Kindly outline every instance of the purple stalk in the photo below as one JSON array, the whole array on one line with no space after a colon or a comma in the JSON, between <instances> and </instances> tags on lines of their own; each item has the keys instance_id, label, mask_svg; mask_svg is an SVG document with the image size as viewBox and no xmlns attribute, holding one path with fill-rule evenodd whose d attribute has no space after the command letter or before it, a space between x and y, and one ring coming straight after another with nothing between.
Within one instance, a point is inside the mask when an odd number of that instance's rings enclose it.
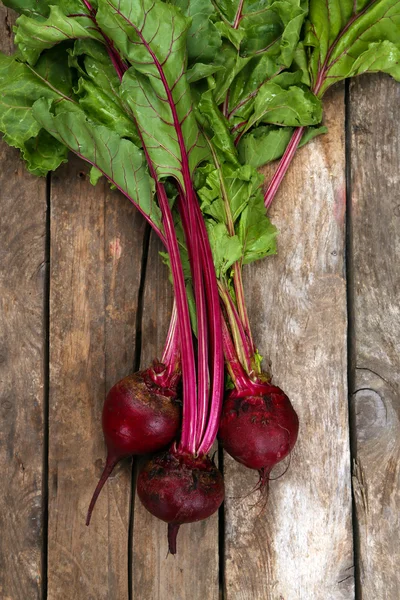
<instances>
[{"instance_id":1,"label":"purple stalk","mask_svg":"<svg viewBox=\"0 0 400 600\"><path fill-rule=\"evenodd\" d=\"M176 302L174 301L168 332L161 361L154 360L153 367L149 369L149 374L152 380L161 388L170 388L175 389L177 384L181 377L180 368L181 359L180 354L180 343L177 316Z\"/></svg>"},{"instance_id":2,"label":"purple stalk","mask_svg":"<svg viewBox=\"0 0 400 600\"><path fill-rule=\"evenodd\" d=\"M115 53L110 46L107 45L107 51L117 74L121 82L124 72L127 70L125 65L123 64L121 60L118 60L116 55Z\"/></svg>"},{"instance_id":3,"label":"purple stalk","mask_svg":"<svg viewBox=\"0 0 400 600\"><path fill-rule=\"evenodd\" d=\"M200 441L208 412L209 394L209 376L208 361L209 357L207 320L205 295L197 293L196 297L196 306L198 337L198 392L196 440L196 447ZM200 254L194 255L192 240L186 212L183 205L182 199L180 196L178 206L185 237L189 258L191 266L196 261L200 270L201 268ZM204 291L204 284L201 272L200 275L203 284L202 288ZM196 237L199 232L195 231Z\"/></svg>"},{"instance_id":4,"label":"purple stalk","mask_svg":"<svg viewBox=\"0 0 400 600\"><path fill-rule=\"evenodd\" d=\"M82 0L84 5L85 5L85 6L91 13L95 11L94 10L91 5L88 1L89 0Z\"/></svg>"},{"instance_id":5,"label":"purple stalk","mask_svg":"<svg viewBox=\"0 0 400 600\"><path fill-rule=\"evenodd\" d=\"M303 135L304 127L300 127L295 130L289 143L270 182L264 195L264 202L267 212L288 169Z\"/></svg>"},{"instance_id":6,"label":"purple stalk","mask_svg":"<svg viewBox=\"0 0 400 600\"><path fill-rule=\"evenodd\" d=\"M201 245L201 255L203 263L208 294L207 298L208 302L208 314L211 325L210 327L212 351L212 365L211 369L212 389L212 399L207 423L202 440L198 449L198 454L207 454L211 448L217 436L222 408L224 385L224 360L222 340L222 323L218 289L212 254L204 221L199 205L196 202L196 209L197 223L199 228Z\"/></svg>"},{"instance_id":7,"label":"purple stalk","mask_svg":"<svg viewBox=\"0 0 400 600\"><path fill-rule=\"evenodd\" d=\"M207 234L205 228L203 219L196 224L196 211L200 211L193 187L191 179L188 157L183 134L172 93L161 64L149 44L144 38L141 31L118 10L119 15L127 21L135 30L152 59L156 67L165 91L171 112L180 150L182 171L186 203L181 199L182 210L187 210L187 226L193 261L191 265L193 283L196 299L196 307L199 312L204 310L204 288L200 261L203 260L204 276L212 284L213 278L215 281L214 285L216 289L216 276ZM202 396L201 402L206 403L205 394L208 384L208 367L206 371L205 353L207 334L207 325L203 320L203 316L198 314L198 338L202 345L201 350L199 345L199 364L198 377L199 392ZM196 419L191 423L183 421L180 446L193 448L196 444ZM214 372L214 378L223 380L223 357L221 348L220 353L222 360L216 357L214 367L218 367L220 372ZM222 391L213 391L213 406L216 402L218 411L220 412L219 406L222 402ZM200 257L200 251L198 235L202 235L202 252Z\"/></svg>"},{"instance_id":8,"label":"purple stalk","mask_svg":"<svg viewBox=\"0 0 400 600\"><path fill-rule=\"evenodd\" d=\"M240 318L234 303L227 288L221 283L219 283L219 293L224 304L232 334L237 355L239 357L243 367L250 377L254 377L253 359L254 351L253 353L249 344Z\"/></svg>"},{"instance_id":9,"label":"purple stalk","mask_svg":"<svg viewBox=\"0 0 400 600\"><path fill-rule=\"evenodd\" d=\"M181 359L184 403L183 408L183 420L180 447L192 453L195 453L195 440L197 416L196 377L195 361L191 323L182 264L171 210L164 186L156 181L159 202L163 217L164 226L174 285L178 321L179 335L181 342Z\"/></svg>"},{"instance_id":10,"label":"purple stalk","mask_svg":"<svg viewBox=\"0 0 400 600\"><path fill-rule=\"evenodd\" d=\"M119 11L116 12L133 27L152 59L158 71L166 93L179 143L186 204L181 196L182 213L187 211L187 244L193 259L191 263L193 283L196 298L199 344L199 389L202 404L208 402L208 354L207 325L205 317L205 298L201 264L202 260L206 279L212 282L214 276L214 289L217 290L215 272L209 242L202 217L201 221L204 231L199 234L196 222L196 209L200 212L191 179L188 158L183 135L174 100L162 67L150 46L143 37L142 32ZM143 147L149 167L150 173L156 182L157 194L163 216L167 245L170 256L177 306L179 330L181 342L184 403L184 414L180 448L195 453L197 422L196 372L194 364L194 352L186 290L176 235L171 211L164 187L157 181L156 174L144 143ZM219 356L215 349L213 376L214 380L213 392L216 396L218 420L222 404L223 386L223 355L221 346ZM115 51L107 39L105 39L114 66L118 64L113 55ZM217 338L218 330L217 324L219 316L219 312L214 323L214 331ZM202 257L200 253L198 234L202 236ZM215 439L219 423L216 428L210 427ZM116 72L122 77L121 69ZM203 256L205 247L207 259ZM218 303L218 291L216 293Z\"/></svg>"},{"instance_id":11,"label":"purple stalk","mask_svg":"<svg viewBox=\"0 0 400 600\"><path fill-rule=\"evenodd\" d=\"M242 16L242 12L244 1L245 0L240 0L236 14L233 26L234 29L238 29Z\"/></svg>"},{"instance_id":12,"label":"purple stalk","mask_svg":"<svg viewBox=\"0 0 400 600\"><path fill-rule=\"evenodd\" d=\"M283 156L280 161L276 171L268 186L264 196L264 202L267 212L274 198L294 156L304 132L304 127L300 127L295 130ZM314 86L312 90L315 95L321 98L326 90L320 95L321 89L326 79L327 72L338 59L336 59L329 64L332 55L338 43L343 36L354 22L367 12L372 5L378 0L371 0L358 14L354 14L345 26L340 32L328 50L324 63L319 68Z\"/></svg>"},{"instance_id":13,"label":"purple stalk","mask_svg":"<svg viewBox=\"0 0 400 600\"><path fill-rule=\"evenodd\" d=\"M235 293L240 320L243 328L249 350L251 356L255 354L256 348L252 337L250 323L245 302L244 293L244 289L242 277L242 264L238 261L234 266L234 271L233 276Z\"/></svg>"},{"instance_id":14,"label":"purple stalk","mask_svg":"<svg viewBox=\"0 0 400 600\"><path fill-rule=\"evenodd\" d=\"M242 357L242 362L249 375L253 375L255 362L253 359L256 349L252 336L250 324L245 303L242 275L242 265L241 261L237 261L233 266L233 280L235 293L237 304L237 311L229 292L221 282L218 284L221 296L225 304L227 312L229 316L231 328L234 333L235 344L238 355ZM227 229L230 236L235 236L235 231L234 224L230 205L224 179L222 175L222 169L217 156L212 145L206 135L205 137L211 151L215 165L220 174L220 182L224 205Z\"/></svg>"},{"instance_id":15,"label":"purple stalk","mask_svg":"<svg viewBox=\"0 0 400 600\"><path fill-rule=\"evenodd\" d=\"M228 327L224 319L222 319L222 339L225 358L228 371L231 378L237 390L242 391L248 389L248 379L242 366L237 356L236 351L229 332Z\"/></svg>"},{"instance_id":16,"label":"purple stalk","mask_svg":"<svg viewBox=\"0 0 400 600\"><path fill-rule=\"evenodd\" d=\"M181 450L186 450L194 454L196 441L197 415L197 391L195 361L191 323L185 284L179 248L168 198L163 185L158 181L156 172L143 138L142 134L135 118L133 117L139 133L151 176L155 181L158 200L163 217L167 249L169 254L174 286L175 297L177 312L181 354L181 358L183 389L183 416L181 440L179 446ZM166 224L170 229L166 232Z\"/></svg>"},{"instance_id":17,"label":"purple stalk","mask_svg":"<svg viewBox=\"0 0 400 600\"><path fill-rule=\"evenodd\" d=\"M224 353L228 371L235 386L238 397L243 397L253 395L261 395L265 394L265 389L268 384L269 383L257 381L252 381L245 372L238 358L236 350L231 338L228 326L225 320L222 317L222 336Z\"/></svg>"},{"instance_id":18,"label":"purple stalk","mask_svg":"<svg viewBox=\"0 0 400 600\"><path fill-rule=\"evenodd\" d=\"M179 347L177 331L177 314L176 301L174 300L171 316L169 327L161 361L163 364L168 365L172 363L179 352Z\"/></svg>"},{"instance_id":19,"label":"purple stalk","mask_svg":"<svg viewBox=\"0 0 400 600\"><path fill-rule=\"evenodd\" d=\"M150 373L154 381L159 385L163 387L169 387L175 383L180 376L179 371L179 366L181 361L180 352L180 344L178 322L178 311L176 299L177 289L174 284L175 292L175 298L168 332L161 363L155 364ZM101 32L105 40L109 56L121 82L124 73L128 68L114 47L111 40L102 32ZM156 183L157 195L161 206L161 202L165 201L166 195L164 186L157 181L156 173L137 123L133 116L133 118L140 136L144 151L151 175ZM168 251L173 241L166 239L150 220L149 221L153 228L167 247ZM189 351L189 360L185 367L185 372L189 372L193 377ZM192 352L194 360L193 340L191 334L187 341L191 341ZM179 252L178 252L180 269L183 275ZM163 218L169 218L163 212ZM186 321L185 316L183 326L185 327ZM190 318L189 314L189 324L191 333ZM185 299L187 304L186 290L185 292ZM166 200L169 209L168 198ZM179 312L182 313L182 305Z\"/></svg>"}]
</instances>

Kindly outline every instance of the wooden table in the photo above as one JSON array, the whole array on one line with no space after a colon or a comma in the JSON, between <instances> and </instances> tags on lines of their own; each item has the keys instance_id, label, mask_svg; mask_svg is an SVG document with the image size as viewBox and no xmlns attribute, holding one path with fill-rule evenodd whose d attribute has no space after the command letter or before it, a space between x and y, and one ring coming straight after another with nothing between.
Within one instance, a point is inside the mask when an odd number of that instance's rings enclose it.
<instances>
[{"instance_id":1,"label":"wooden table","mask_svg":"<svg viewBox=\"0 0 400 600\"><path fill-rule=\"evenodd\" d=\"M300 436L287 473L271 484L268 507L262 512L252 507L258 498L246 496L257 476L224 456L219 456L228 489L224 509L207 521L180 529L177 558L167 557L166 527L144 511L134 494L135 467L128 461L118 467L99 500L89 529L84 524L88 503L106 456L99 423L105 391L119 378L151 361L161 350L171 306L171 289L157 251L161 248L130 204L103 182L91 187L86 166L74 159L46 180L27 175L17 152L1 143L0 182L0 473L0 599L5 600L283 600L398 600L400 596L400 487L399 483L400 417L400 134L400 86L385 76L371 76L334 89L327 100L325 119L330 131L299 152L270 213L280 230L278 255L246 269L244 284L258 348L271 365L275 381L288 392L300 417ZM4 51L11 50L10 13L1 7L0 40Z\"/></svg>"}]
</instances>

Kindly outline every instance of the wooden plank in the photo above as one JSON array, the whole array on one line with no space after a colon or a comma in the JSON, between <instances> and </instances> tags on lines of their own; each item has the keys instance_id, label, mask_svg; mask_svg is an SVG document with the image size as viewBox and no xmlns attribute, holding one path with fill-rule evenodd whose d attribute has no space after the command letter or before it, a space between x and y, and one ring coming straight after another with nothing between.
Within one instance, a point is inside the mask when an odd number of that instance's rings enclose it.
<instances>
[{"instance_id":1,"label":"wooden plank","mask_svg":"<svg viewBox=\"0 0 400 600\"><path fill-rule=\"evenodd\" d=\"M258 500L256 495L245 497L257 481L257 475L236 463L225 455L227 498L225 505L225 600L349 600L354 598L353 560L346 368L346 284L344 276L345 208L345 158L343 89L336 89L327 101L325 119L330 131L298 153L271 211L272 220L280 230L278 256L256 264L245 271L245 290L256 341L266 363L271 362L274 382L282 387L291 399L300 419L299 439L292 456L289 470L281 479L271 482L267 507L260 513L259 507L251 508ZM284 471L284 466L275 468L274 477Z\"/></svg>"},{"instance_id":2,"label":"wooden plank","mask_svg":"<svg viewBox=\"0 0 400 600\"><path fill-rule=\"evenodd\" d=\"M133 598L143 600L217 600L219 592L218 587L218 514L205 521L182 526L179 532L176 557L168 556L167 535L167 525L146 512L136 494L134 517L132 574L133 572ZM152 234L147 267L142 330L142 368L146 368L156 356L161 355L168 327L172 304L172 287L168 281L166 269L158 255L161 245Z\"/></svg>"},{"instance_id":3,"label":"wooden plank","mask_svg":"<svg viewBox=\"0 0 400 600\"><path fill-rule=\"evenodd\" d=\"M46 256L46 181L27 174L18 152L0 141L0 394L0 468L2 476L2 492L0 496L0 596L3 600L35 600L41 598L42 584L42 513L43 429L45 397L45 304L47 271ZM12 27L15 20L14 13L0 5L0 51L12 53Z\"/></svg>"},{"instance_id":4,"label":"wooden plank","mask_svg":"<svg viewBox=\"0 0 400 600\"><path fill-rule=\"evenodd\" d=\"M400 245L400 203L398 191L400 183L400 85L386 76L371 76L352 83L350 109L351 121L352 211L354 304L355 376L352 403L356 459L353 481L354 485L359 543L358 552L360 564L360 596L365 600L398 600L400 596L400 582L398 571L400 556L399 534L400 528L400 417L399 408L400 386L400 272L399 267Z\"/></svg>"},{"instance_id":5,"label":"wooden plank","mask_svg":"<svg viewBox=\"0 0 400 600\"><path fill-rule=\"evenodd\" d=\"M51 199L50 387L48 596L49 600L72 598L91 600L117 598L124 600L128 599L128 577L127 562L130 492L130 464L118 467L100 497L89 528L85 528L85 516L90 498L104 463L105 451L101 430L101 411L106 392L113 382L132 370L136 325L136 310L142 246L143 222L125 198L109 191L107 183L93 188L88 181L86 165L72 158L70 164L53 175Z\"/></svg>"}]
</instances>

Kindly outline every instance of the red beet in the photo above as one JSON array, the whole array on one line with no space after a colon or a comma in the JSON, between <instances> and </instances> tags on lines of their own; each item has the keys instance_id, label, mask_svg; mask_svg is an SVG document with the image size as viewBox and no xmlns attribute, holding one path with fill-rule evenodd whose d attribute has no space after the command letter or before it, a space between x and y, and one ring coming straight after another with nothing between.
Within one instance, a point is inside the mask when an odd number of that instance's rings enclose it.
<instances>
[{"instance_id":1,"label":"red beet","mask_svg":"<svg viewBox=\"0 0 400 600\"><path fill-rule=\"evenodd\" d=\"M168 523L168 538L169 550L172 554L176 554L176 538L180 525L205 519L212 515L222 503L224 498L224 484L222 475L209 457L205 456L196 458L189 454L179 454L170 450L157 455L146 462L138 477L137 486L138 495L145 508L156 517Z\"/></svg>"},{"instance_id":2,"label":"red beet","mask_svg":"<svg viewBox=\"0 0 400 600\"><path fill-rule=\"evenodd\" d=\"M225 450L236 460L249 468L258 470L260 474L260 490L268 483L270 470L291 452L297 440L299 425L298 417L288 398L280 388L269 384L256 385L251 395L243 391L239 392L235 390L229 393L224 403L219 430L219 438Z\"/></svg>"},{"instance_id":3,"label":"red beet","mask_svg":"<svg viewBox=\"0 0 400 600\"><path fill-rule=\"evenodd\" d=\"M179 405L176 401L176 388L169 388L161 387L153 382L150 369L126 377L114 385L109 392L104 404L102 418L102 424L105 441L108 451L105 468L94 492L88 511L86 524L89 525L92 512L98 496L103 486L115 466L121 459L133 455L139 455L157 451L168 445L177 434L180 423L180 410Z\"/></svg>"}]
</instances>

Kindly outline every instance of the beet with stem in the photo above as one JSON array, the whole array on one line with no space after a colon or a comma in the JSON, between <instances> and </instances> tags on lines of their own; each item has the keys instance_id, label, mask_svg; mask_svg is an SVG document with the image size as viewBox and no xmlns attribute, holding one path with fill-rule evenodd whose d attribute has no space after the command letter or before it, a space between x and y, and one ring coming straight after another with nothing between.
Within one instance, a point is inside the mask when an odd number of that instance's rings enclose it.
<instances>
[{"instance_id":1,"label":"beet with stem","mask_svg":"<svg viewBox=\"0 0 400 600\"><path fill-rule=\"evenodd\" d=\"M100 491L111 474L116 464L125 457L145 454L158 451L168 445L177 434L180 424L180 407L177 401L176 386L162 387L155 383L154 378L163 366L159 363L155 363L154 367L129 375L114 385L109 392L104 404L102 418L102 424L105 442L107 447L107 457L105 467L94 493L88 511L86 525L90 523L91 515Z\"/></svg>"},{"instance_id":2,"label":"beet with stem","mask_svg":"<svg viewBox=\"0 0 400 600\"><path fill-rule=\"evenodd\" d=\"M225 450L236 460L247 467L258 471L260 475L260 490L268 486L269 476L272 468L290 454L297 440L299 425L298 417L288 397L279 387L267 383L250 386L249 391L243 390L234 390L229 393L224 403L219 431L219 438Z\"/></svg>"},{"instance_id":3,"label":"beet with stem","mask_svg":"<svg viewBox=\"0 0 400 600\"><path fill-rule=\"evenodd\" d=\"M224 484L222 475L211 459L207 455L196 458L191 453L179 453L173 448L152 458L146 462L139 475L137 483L137 490L139 498L147 510L156 517L168 523L168 542L170 554L176 554L176 537L181 524L199 521L207 518L217 511L224 499Z\"/></svg>"}]
</instances>

